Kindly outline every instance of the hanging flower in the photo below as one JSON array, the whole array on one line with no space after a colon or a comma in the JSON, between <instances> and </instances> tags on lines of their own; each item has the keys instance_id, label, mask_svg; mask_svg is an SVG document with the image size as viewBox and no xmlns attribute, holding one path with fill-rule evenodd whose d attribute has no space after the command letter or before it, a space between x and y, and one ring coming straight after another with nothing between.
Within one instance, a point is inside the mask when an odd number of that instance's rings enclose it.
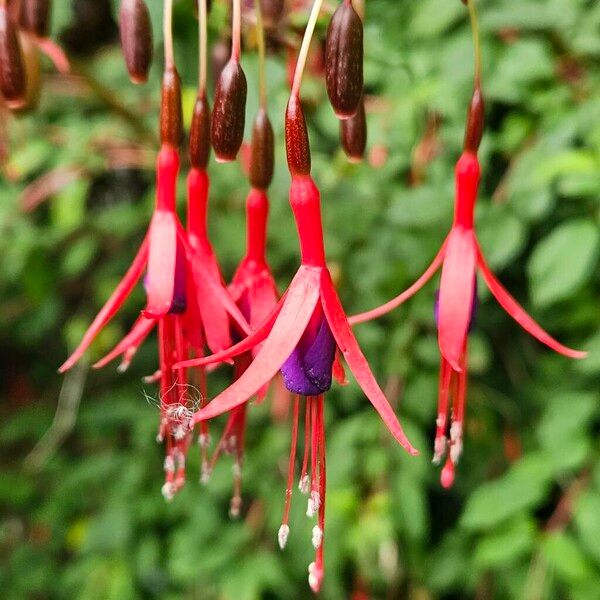
<instances>
[{"instance_id":1,"label":"hanging flower","mask_svg":"<svg viewBox=\"0 0 600 600\"><path fill-rule=\"evenodd\" d=\"M156 204L148 232L129 270L86 332L80 344L59 371L64 372L79 360L96 336L121 307L146 270L143 282L147 299L146 306L130 331L109 354L93 366L100 367L122 355L121 372L127 368L140 345L154 328L158 326L159 368L146 382L159 382L160 425L158 439L166 445L164 497L170 500L185 482L185 460L191 441L190 421L198 401L190 395L191 378L187 370L174 370L172 365L185 359L204 355L206 344L213 351L222 350L231 344L230 329L233 323L242 334L249 333L249 326L225 288L215 256L207 236L206 217L209 184L205 168L208 157L208 131L210 116L204 94L200 94L194 113L191 154L193 167L188 178L188 229L187 236L176 212L176 188L179 169L179 144L182 137L181 93L179 77L174 65L169 26L165 41L166 70L163 77L160 126L161 146L157 161L157 185ZM206 425L202 425L199 440L201 448L203 468L207 466L208 431ZM199 368L194 383L199 386L200 407L207 397L204 372ZM170 23L170 4L165 2L165 23Z\"/></svg>"},{"instance_id":2,"label":"hanging flower","mask_svg":"<svg viewBox=\"0 0 600 600\"><path fill-rule=\"evenodd\" d=\"M301 78L312 33L321 6L318 0L313 6L296 69L296 76L286 113L286 150L292 180L289 198L298 231L301 253L301 265L282 299L268 317L249 336L230 348L209 357L178 363L175 367L180 368L221 362L254 350L258 345L262 344L253 361L239 378L194 415L193 422L201 422L242 406L253 397L281 370L286 385L290 391L306 397L307 437L310 430L310 477L305 443L305 459L300 484L303 490L310 493L307 514L310 518L318 513L318 520L313 531L313 544L316 550L316 559L309 567L309 583L315 593L320 589L323 576L323 540L325 525L325 470L324 393L331 387L336 349L340 351L359 384L397 441L411 454L417 454L405 435L396 415L376 381L351 329L326 265L321 215L320 194L310 174L310 152L307 131L299 96ZM294 420L284 518L279 533L279 544L284 548L289 534L288 516L294 472L299 402L297 398L294 403Z\"/></svg>"},{"instance_id":3,"label":"hanging flower","mask_svg":"<svg viewBox=\"0 0 600 600\"><path fill-rule=\"evenodd\" d=\"M505 311L531 335L555 351L571 358L584 358L586 353L571 349L556 341L533 320L500 283L487 265L474 230L474 213L480 179L480 167L477 154L483 131L484 119L484 104L478 76L469 111L464 150L456 165L455 174L456 187L454 221L451 230L432 263L417 281L398 296L382 306L351 318L352 325L374 319L394 309L413 295L427 283L441 267L441 278L439 292L436 296L435 311L441 360L437 419L433 462L439 465L447 453L446 461L441 473L441 482L444 487L450 487L454 480L455 468L462 451L467 382L467 366L468 334L474 322L477 305L477 272L479 272L490 291Z\"/></svg>"}]
</instances>

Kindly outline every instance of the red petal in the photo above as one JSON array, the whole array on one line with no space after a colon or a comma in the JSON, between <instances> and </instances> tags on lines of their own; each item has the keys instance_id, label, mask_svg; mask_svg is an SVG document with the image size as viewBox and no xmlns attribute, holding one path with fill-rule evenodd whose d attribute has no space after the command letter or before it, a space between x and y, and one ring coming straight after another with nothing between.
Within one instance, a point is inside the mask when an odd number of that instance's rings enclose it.
<instances>
[{"instance_id":1,"label":"red petal","mask_svg":"<svg viewBox=\"0 0 600 600\"><path fill-rule=\"evenodd\" d=\"M349 317L349 323L353 326L357 324L369 321L380 317L396 308L411 297L417 292L431 279L442 263L447 244L447 240L445 240L433 261L420 278L408 288L399 295L385 304L372 310Z\"/></svg>"},{"instance_id":2,"label":"red petal","mask_svg":"<svg viewBox=\"0 0 600 600\"><path fill-rule=\"evenodd\" d=\"M249 290L251 311L250 316L250 325L254 330L269 315L277 304L278 300L278 294L271 274L266 270L254 280L252 285Z\"/></svg>"},{"instance_id":3,"label":"red petal","mask_svg":"<svg viewBox=\"0 0 600 600\"><path fill-rule=\"evenodd\" d=\"M400 444L404 448L412 455L417 455L418 451L411 445L403 431L396 415L376 381L352 331L342 306L333 285L330 274L327 270L323 270L321 299L326 318L339 348L344 356L347 364L365 394L371 402L392 434Z\"/></svg>"},{"instance_id":4,"label":"red petal","mask_svg":"<svg viewBox=\"0 0 600 600\"><path fill-rule=\"evenodd\" d=\"M451 232L448 239L441 277L439 298L438 339L441 352L455 371L460 371L460 359L468 332L475 290L474 280L476 272L477 254L475 238L472 230L461 227L455 227Z\"/></svg>"},{"instance_id":5,"label":"red petal","mask_svg":"<svg viewBox=\"0 0 600 600\"><path fill-rule=\"evenodd\" d=\"M489 268L479 247L477 247L478 260L478 264L485 282L496 299L505 311L522 327L531 335L556 352L572 358L579 359L585 358L588 354L587 352L575 350L565 346L553 338L538 325L525 311L505 288L500 283Z\"/></svg>"},{"instance_id":6,"label":"red petal","mask_svg":"<svg viewBox=\"0 0 600 600\"><path fill-rule=\"evenodd\" d=\"M156 320L140 315L127 335L116 345L114 349L93 365L93 368L98 369L103 367L131 348L138 347L149 334L156 323Z\"/></svg>"},{"instance_id":7,"label":"red petal","mask_svg":"<svg viewBox=\"0 0 600 600\"><path fill-rule=\"evenodd\" d=\"M211 365L228 361L242 353L250 351L257 345L261 343L268 337L279 314L282 309L283 303L283 299L275 308L269 316L257 329L238 343L226 349L206 357L202 357L180 362L175 364L173 368L187 368L195 366L202 366Z\"/></svg>"},{"instance_id":8,"label":"red petal","mask_svg":"<svg viewBox=\"0 0 600 600\"><path fill-rule=\"evenodd\" d=\"M209 284L214 283L215 288L221 287L220 279L215 281L212 267L206 263L207 257L195 253L192 264L192 268L196 289L196 296L197 304L201 317L202 326L204 330L207 344L212 353L219 352L231 346L230 321L227 311Z\"/></svg>"},{"instance_id":9,"label":"red petal","mask_svg":"<svg viewBox=\"0 0 600 600\"><path fill-rule=\"evenodd\" d=\"M100 311L84 335L82 340L76 349L60 368L58 372L63 373L72 367L81 357L100 331L110 320L116 313L125 301L132 290L140 278L147 261L148 253L148 237L146 237L142 243L135 258L124 277Z\"/></svg>"},{"instance_id":10,"label":"red petal","mask_svg":"<svg viewBox=\"0 0 600 600\"><path fill-rule=\"evenodd\" d=\"M53 63L58 71L62 74L68 74L70 71L70 64L68 59L61 47L49 38L36 38L35 41L39 48Z\"/></svg>"},{"instance_id":11,"label":"red petal","mask_svg":"<svg viewBox=\"0 0 600 600\"><path fill-rule=\"evenodd\" d=\"M242 404L257 393L260 389L274 377L299 342L318 303L320 292L321 268L305 267L300 268L289 288L280 313L271 331L259 353L243 375L205 407L197 412L194 417L194 422L209 419L228 411Z\"/></svg>"},{"instance_id":12,"label":"red petal","mask_svg":"<svg viewBox=\"0 0 600 600\"><path fill-rule=\"evenodd\" d=\"M170 211L158 210L154 214L150 226L149 253L146 287L147 295L147 304L144 312L149 317L160 317L168 313L172 304L174 290L177 247L177 216Z\"/></svg>"},{"instance_id":13,"label":"red petal","mask_svg":"<svg viewBox=\"0 0 600 600\"><path fill-rule=\"evenodd\" d=\"M194 260L192 266L197 293L198 304L208 344L211 350L219 352L230 345L229 322L228 314L242 333L248 335L251 330L240 310L230 297L226 289L220 280L216 280L210 265Z\"/></svg>"},{"instance_id":14,"label":"red petal","mask_svg":"<svg viewBox=\"0 0 600 600\"><path fill-rule=\"evenodd\" d=\"M333 366L333 376L340 385L345 386L349 383L347 379L344 367L341 359L339 349L335 355Z\"/></svg>"}]
</instances>

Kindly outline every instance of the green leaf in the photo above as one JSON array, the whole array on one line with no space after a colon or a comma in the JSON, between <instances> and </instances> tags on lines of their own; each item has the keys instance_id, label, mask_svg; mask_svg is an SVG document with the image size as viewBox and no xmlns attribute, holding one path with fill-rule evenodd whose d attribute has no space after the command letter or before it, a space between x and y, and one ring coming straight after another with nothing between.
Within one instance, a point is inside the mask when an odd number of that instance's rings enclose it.
<instances>
[{"instance_id":1,"label":"green leaf","mask_svg":"<svg viewBox=\"0 0 600 600\"><path fill-rule=\"evenodd\" d=\"M566 583L570 584L582 580L591 575L592 569L584 554L570 535L559 532L548 534L542 544L543 554L549 564L555 571L558 577Z\"/></svg>"},{"instance_id":2,"label":"green leaf","mask_svg":"<svg viewBox=\"0 0 600 600\"><path fill-rule=\"evenodd\" d=\"M493 482L485 483L478 487L470 497L468 501L461 519L461 524L468 529L490 529L522 511L538 504L544 497L548 489L550 477L550 470L545 457L541 454L527 456L517 463L503 476Z\"/></svg>"},{"instance_id":3,"label":"green leaf","mask_svg":"<svg viewBox=\"0 0 600 600\"><path fill-rule=\"evenodd\" d=\"M570 297L576 293L580 287L590 279L593 273L593 268L597 257L600 234L598 227L591 222L583 219L576 219L564 223L538 243L528 263L528 273L530 278L532 299L538 306L546 306Z\"/></svg>"}]
</instances>

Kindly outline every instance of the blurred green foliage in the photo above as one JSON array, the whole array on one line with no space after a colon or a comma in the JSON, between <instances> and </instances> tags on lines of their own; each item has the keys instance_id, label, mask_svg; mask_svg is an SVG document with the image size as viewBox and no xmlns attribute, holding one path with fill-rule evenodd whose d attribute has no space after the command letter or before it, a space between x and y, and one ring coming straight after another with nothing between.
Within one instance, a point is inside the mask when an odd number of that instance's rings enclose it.
<instances>
[{"instance_id":1,"label":"blurred green foliage","mask_svg":"<svg viewBox=\"0 0 600 600\"><path fill-rule=\"evenodd\" d=\"M599 307L600 177L600 4L592 0L480 0L488 126L482 149L484 181L476 218L482 245L499 277L545 327L566 343L590 350L590 358L578 363L552 354L521 331L480 286L481 307L471 346L471 370L465 451L454 490L442 491L430 460L436 404L438 357L432 310L434 283L382 321L358 327L356 334L422 456L411 459L396 446L355 384L327 396L328 483L325 598L461 598L592 599L600 595L600 312ZM229 521L230 463L223 459L207 488L197 484L198 458L191 452L188 485L170 506L161 498L162 448L155 443L157 411L144 397L156 392L140 378L156 369L153 342L147 342L127 376L81 369L63 380L55 371L128 265L147 223L153 200L152 168L161 60L155 62L150 83L140 89L129 85L117 44L108 44L75 62L80 76L66 85L48 70L38 111L9 121L10 152L0 187L0 314L2 389L0 507L0 586L2 598L77 598L82 600L140 598L252 599L309 597L305 572L313 554L304 497L294 494L290 540L284 553L277 548L276 535L282 512L290 425L272 420L268 404L251 409L244 477L245 510L241 521ZM452 219L453 165L459 154L472 76L472 46L465 7L457 0L369 0L367 4L365 76L369 101L369 147L379 164L348 165L339 148L337 126L318 77L307 78L305 89L316 179L322 187L328 256L339 271L342 299L351 314L378 305L408 285L431 260ZM281 136L286 93L285 64L277 57L269 58L270 109L278 141L268 254L283 290L298 262L298 247L286 198L288 179ZM225 273L230 276L243 251L244 200L248 187L238 165L213 165L210 229ZM190 1L176 1L176 52L186 91L188 115L194 95L197 45ZM132 322L142 302L141 290L93 346L94 357L109 348ZM49 172L60 178L67 169L77 174L32 210L23 210L33 182ZM243 59L249 82L248 122L257 108L256 57L251 51ZM73 19L69 2L54 2L54 32L62 31ZM57 444L48 439L25 460L52 422L62 385ZM211 20L212 40L226 25L226 8L217 2ZM150 2L159 46L161 2ZM215 374L214 391L227 384L228 373ZM76 411L82 382L86 382L75 424L68 421ZM133 152L137 168L125 168Z\"/></svg>"}]
</instances>

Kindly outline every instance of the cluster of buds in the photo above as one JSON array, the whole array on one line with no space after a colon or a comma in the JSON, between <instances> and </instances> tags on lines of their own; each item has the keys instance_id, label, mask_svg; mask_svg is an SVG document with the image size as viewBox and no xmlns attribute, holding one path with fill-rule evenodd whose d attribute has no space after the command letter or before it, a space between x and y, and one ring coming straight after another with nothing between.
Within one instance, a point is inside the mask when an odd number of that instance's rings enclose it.
<instances>
[{"instance_id":1,"label":"cluster of buds","mask_svg":"<svg viewBox=\"0 0 600 600\"><path fill-rule=\"evenodd\" d=\"M474 2L468 1L473 25L477 62L474 92L469 109L463 153L456 166L456 206L453 227L430 268L413 286L382 307L354 317L347 317L326 261L319 189L311 174L310 143L300 90L323 0L314 0L301 45L295 57L291 90L285 113L285 149L291 181L289 200L296 224L300 249L300 266L284 294L279 295L267 259L268 190L274 173L274 136L267 110L265 26L273 28L281 21L284 2L275 0L250 3L232 0L231 55L219 70L212 113L207 96L207 0L198 0L200 52L199 85L189 133L189 171L187 179L187 228L181 224L176 205L181 143L184 138L180 81L175 64L171 21L173 0L164 0L164 72L162 82L156 203L147 234L132 265L61 370L69 368L78 361L100 331L117 312L138 282L143 279L147 304L129 332L96 367L121 357L120 371L126 370L139 347L154 328L158 329L158 369L146 381L159 383L160 417L158 439L166 446L164 495L169 501L184 484L186 458L196 431L201 458L201 482L207 483L220 455L232 455L234 488L229 514L236 518L242 511L242 472L248 402L263 400L272 381L280 379L293 400L290 453L283 516L277 539L283 550L290 535L289 513L297 475L299 491L307 496L307 517L315 520L311 535L316 558L308 567L309 586L318 593L324 577L326 482L326 395L335 381L346 384L344 362L396 441L411 455L419 454L406 437L395 412L377 382L350 326L382 315L409 298L441 267L442 273L435 309L441 357L439 405L433 462L445 462L441 476L444 487L451 486L462 447L466 397L467 335L474 323L477 304L477 269L500 304L532 335L558 352L577 358L585 355L561 345L543 331L502 287L486 265L474 232L474 214L480 171L477 155L484 128L484 109ZM246 114L247 82L241 64L243 14L253 15L259 55L259 108L253 123L247 166L250 188L246 201L247 250L228 286L225 282L208 235L209 161L211 147L218 162L234 161L242 147ZM341 144L351 160L361 160L367 143L363 80L363 21L350 0L341 0L328 25L325 49L325 77L327 92L341 129ZM134 83L146 81L153 54L151 25L145 0L123 0L121 6L121 40L126 66ZM4 97L18 97L19 45L5 12L1 53L18 58L1 63ZM206 376L220 363L233 363L233 382L209 402ZM226 414L226 425L212 453L208 421ZM296 466L302 410L304 425L303 459L299 475Z\"/></svg>"},{"instance_id":2,"label":"cluster of buds","mask_svg":"<svg viewBox=\"0 0 600 600\"><path fill-rule=\"evenodd\" d=\"M49 24L51 8L51 0L0 0L0 94L10 110L21 110L34 107L39 99L40 89L40 51L47 55L53 62L59 72L65 73L69 71L69 63L61 48L49 38Z\"/></svg>"}]
</instances>

